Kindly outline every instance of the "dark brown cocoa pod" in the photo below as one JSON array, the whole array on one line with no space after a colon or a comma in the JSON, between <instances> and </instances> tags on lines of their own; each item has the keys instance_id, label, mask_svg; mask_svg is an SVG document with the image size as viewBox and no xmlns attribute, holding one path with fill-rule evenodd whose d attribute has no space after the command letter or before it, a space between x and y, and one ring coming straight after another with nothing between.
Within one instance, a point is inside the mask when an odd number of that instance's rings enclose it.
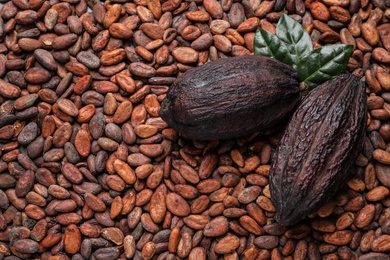
<instances>
[{"instance_id":1,"label":"dark brown cocoa pod","mask_svg":"<svg viewBox=\"0 0 390 260\"><path fill-rule=\"evenodd\" d=\"M158 114L171 126L185 137L201 140L226 139L242 136L273 127L287 118L300 100L299 79L296 71L291 67L276 60L262 56L255 55L253 56L245 56L213 61L201 66L189 70L176 80L170 88L165 99Z\"/></svg>"},{"instance_id":2,"label":"dark brown cocoa pod","mask_svg":"<svg viewBox=\"0 0 390 260\"><path fill-rule=\"evenodd\" d=\"M320 85L306 96L293 115L273 156L272 165L270 172L270 184L271 198L276 210L276 221L286 226L296 224L308 215L313 213L326 203L334 195L347 179L349 169L356 159L363 146L367 117L365 86L356 75L349 74L339 76Z\"/></svg>"}]
</instances>

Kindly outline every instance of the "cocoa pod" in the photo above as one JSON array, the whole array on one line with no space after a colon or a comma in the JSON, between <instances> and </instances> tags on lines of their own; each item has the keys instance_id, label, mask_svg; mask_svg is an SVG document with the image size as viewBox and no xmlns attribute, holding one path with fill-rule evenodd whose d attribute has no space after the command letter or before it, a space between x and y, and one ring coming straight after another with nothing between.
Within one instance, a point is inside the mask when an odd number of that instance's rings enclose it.
<instances>
[{"instance_id":1,"label":"cocoa pod","mask_svg":"<svg viewBox=\"0 0 390 260\"><path fill-rule=\"evenodd\" d=\"M237 57L210 62L202 66L189 70L176 80L170 88L161 106L159 114L170 126L186 137L202 140L223 139L241 136L272 127L276 125L287 118L300 99L298 74L290 67L276 60L261 56L251 56Z\"/></svg>"},{"instance_id":2,"label":"cocoa pod","mask_svg":"<svg viewBox=\"0 0 390 260\"><path fill-rule=\"evenodd\" d=\"M276 208L276 220L281 224L286 226L295 224L324 205L337 191L346 180L348 170L358 156L358 152L363 146L367 113L365 87L358 77L353 75L341 75L320 85L309 93L295 112L273 156L273 162L270 173L270 188L272 201Z\"/></svg>"}]
</instances>

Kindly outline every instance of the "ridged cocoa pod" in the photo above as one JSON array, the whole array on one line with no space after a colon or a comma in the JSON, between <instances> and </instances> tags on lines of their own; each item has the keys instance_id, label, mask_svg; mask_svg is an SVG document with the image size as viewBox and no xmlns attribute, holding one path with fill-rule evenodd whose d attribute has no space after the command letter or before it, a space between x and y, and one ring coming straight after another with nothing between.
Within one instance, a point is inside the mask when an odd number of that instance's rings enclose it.
<instances>
[{"instance_id":1,"label":"ridged cocoa pod","mask_svg":"<svg viewBox=\"0 0 390 260\"><path fill-rule=\"evenodd\" d=\"M159 112L160 116L173 128L185 137L202 140L224 139L242 136L273 127L290 116L300 99L299 81L297 72L289 66L270 58L254 55L222 59L191 69L178 78L170 88Z\"/></svg>"},{"instance_id":2,"label":"ridged cocoa pod","mask_svg":"<svg viewBox=\"0 0 390 260\"><path fill-rule=\"evenodd\" d=\"M345 182L348 176L348 171L356 159L364 141L367 113L365 87L363 83L359 81L359 77L350 74L339 76L322 84L308 94L294 113L274 154L270 174L270 184L271 198L276 210L276 220L281 224L286 226L296 224L310 214L315 212L331 198Z\"/></svg>"}]
</instances>

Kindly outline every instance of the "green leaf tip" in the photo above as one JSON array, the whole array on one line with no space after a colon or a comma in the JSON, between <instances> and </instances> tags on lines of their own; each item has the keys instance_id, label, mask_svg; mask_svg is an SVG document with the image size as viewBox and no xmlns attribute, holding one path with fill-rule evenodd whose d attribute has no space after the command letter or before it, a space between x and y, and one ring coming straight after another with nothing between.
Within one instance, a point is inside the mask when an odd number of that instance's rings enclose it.
<instances>
[{"instance_id":1,"label":"green leaf tip","mask_svg":"<svg viewBox=\"0 0 390 260\"><path fill-rule=\"evenodd\" d=\"M292 18L287 15L288 14L283 13L278 22L276 29L276 36L287 45L288 50L293 62L293 67L296 68L296 65L303 59L310 54L313 49L312 41L308 33L301 24Z\"/></svg>"},{"instance_id":2,"label":"green leaf tip","mask_svg":"<svg viewBox=\"0 0 390 260\"><path fill-rule=\"evenodd\" d=\"M311 52L309 56L308 56L299 63L297 67L297 70L301 81L305 82L308 86L310 90L314 88L318 85L344 72L348 64L348 62L353 50L353 45L336 44L331 45L327 45L316 49Z\"/></svg>"}]
</instances>

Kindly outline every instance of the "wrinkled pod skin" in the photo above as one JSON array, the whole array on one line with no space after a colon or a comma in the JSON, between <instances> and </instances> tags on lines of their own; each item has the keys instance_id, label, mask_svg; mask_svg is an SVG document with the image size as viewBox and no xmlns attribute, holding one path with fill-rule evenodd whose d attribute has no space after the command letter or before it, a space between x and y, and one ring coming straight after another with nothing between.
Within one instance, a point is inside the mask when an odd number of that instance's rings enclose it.
<instances>
[{"instance_id":1,"label":"wrinkled pod skin","mask_svg":"<svg viewBox=\"0 0 390 260\"><path fill-rule=\"evenodd\" d=\"M210 62L202 66L190 69L177 79L170 88L162 104L159 114L164 121L186 138L205 140L227 139L242 136L267 129L280 124L290 116L300 100L299 80L297 72L292 68L274 59L256 55L254 56L234 57Z\"/></svg>"},{"instance_id":2,"label":"wrinkled pod skin","mask_svg":"<svg viewBox=\"0 0 390 260\"><path fill-rule=\"evenodd\" d=\"M348 177L348 171L355 161L362 147L365 134L367 115L365 86L356 75L348 74L337 77L324 83L313 90L306 96L293 115L277 148L273 155L270 173L270 188L272 201L276 208L276 221L285 226L294 225L316 211L335 195L338 190L346 181Z\"/></svg>"}]
</instances>

